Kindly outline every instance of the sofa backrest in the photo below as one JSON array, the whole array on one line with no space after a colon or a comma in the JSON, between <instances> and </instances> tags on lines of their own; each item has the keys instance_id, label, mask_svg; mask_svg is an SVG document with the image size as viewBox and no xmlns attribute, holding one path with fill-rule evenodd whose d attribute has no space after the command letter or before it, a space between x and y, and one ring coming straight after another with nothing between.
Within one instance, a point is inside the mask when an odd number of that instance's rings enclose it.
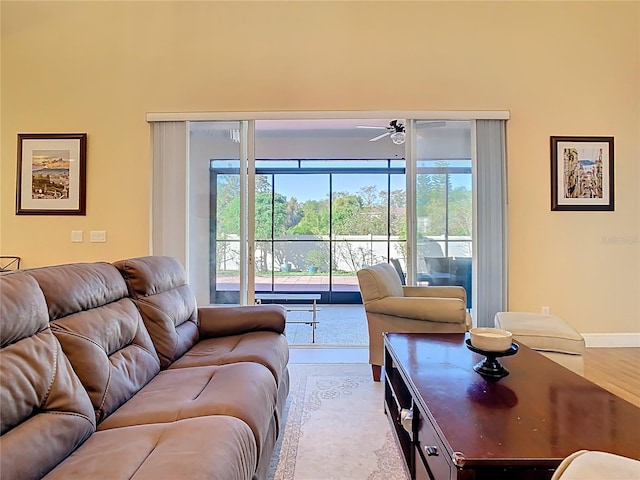
<instances>
[{"instance_id":1,"label":"sofa backrest","mask_svg":"<svg viewBox=\"0 0 640 480\"><path fill-rule=\"evenodd\" d=\"M129 399L160 371L160 364L152 343L138 310L128 295L126 284L117 269L107 262L93 263L79 263L40 268L26 271L36 279L46 299L51 327L92 401L98 423Z\"/></svg>"},{"instance_id":2,"label":"sofa backrest","mask_svg":"<svg viewBox=\"0 0 640 480\"><path fill-rule=\"evenodd\" d=\"M125 280L130 294L139 309L152 339L163 368L167 367L195 344L199 338L197 322L197 307L195 295L188 285L185 270L176 258L161 256L148 256L118 261L114 263Z\"/></svg>"},{"instance_id":3,"label":"sofa backrest","mask_svg":"<svg viewBox=\"0 0 640 480\"><path fill-rule=\"evenodd\" d=\"M39 479L66 457L95 431L95 418L93 408L87 393L73 370L58 341L50 329L46 303L43 293L34 279L23 271L0 274L0 417L1 421L0 452L0 478L4 480L15 479Z\"/></svg>"},{"instance_id":4,"label":"sofa backrest","mask_svg":"<svg viewBox=\"0 0 640 480\"><path fill-rule=\"evenodd\" d=\"M395 268L387 263L383 263L361 269L357 273L361 294L365 305L369 302L391 296L394 297L400 297L404 296L402 285Z\"/></svg>"}]
</instances>

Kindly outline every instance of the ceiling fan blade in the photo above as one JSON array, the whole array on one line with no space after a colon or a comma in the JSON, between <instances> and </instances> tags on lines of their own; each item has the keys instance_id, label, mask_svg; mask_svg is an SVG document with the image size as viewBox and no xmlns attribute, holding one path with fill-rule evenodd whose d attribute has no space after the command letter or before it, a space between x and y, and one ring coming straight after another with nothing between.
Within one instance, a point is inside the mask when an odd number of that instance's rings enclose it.
<instances>
[{"instance_id":1,"label":"ceiling fan blade","mask_svg":"<svg viewBox=\"0 0 640 480\"><path fill-rule=\"evenodd\" d=\"M371 142L376 141L389 135L390 135L390 132L385 132L387 133L382 134L370 139L369 141Z\"/></svg>"},{"instance_id":2,"label":"ceiling fan blade","mask_svg":"<svg viewBox=\"0 0 640 480\"><path fill-rule=\"evenodd\" d=\"M418 129L422 128L426 128L441 127L446 126L446 121L426 121L424 122L419 122L417 125Z\"/></svg>"},{"instance_id":3,"label":"ceiling fan blade","mask_svg":"<svg viewBox=\"0 0 640 480\"><path fill-rule=\"evenodd\" d=\"M389 127L379 126L375 126L361 125L357 125L356 128L371 129L376 129L383 130L388 128Z\"/></svg>"}]
</instances>

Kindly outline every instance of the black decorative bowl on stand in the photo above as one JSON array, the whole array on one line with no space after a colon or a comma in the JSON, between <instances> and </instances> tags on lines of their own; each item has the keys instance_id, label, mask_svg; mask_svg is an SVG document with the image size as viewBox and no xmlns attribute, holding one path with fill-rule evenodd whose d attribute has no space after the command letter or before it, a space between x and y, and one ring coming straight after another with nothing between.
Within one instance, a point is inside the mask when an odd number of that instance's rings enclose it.
<instances>
[{"instance_id":1,"label":"black decorative bowl on stand","mask_svg":"<svg viewBox=\"0 0 640 480\"><path fill-rule=\"evenodd\" d=\"M485 359L475 365L472 369L487 379L499 379L509 375L509 371L499 362L498 357L511 356L518 353L519 345L513 341L510 348L504 351L488 351L479 349L473 346L470 339L466 339L465 342L468 349L486 357Z\"/></svg>"}]
</instances>

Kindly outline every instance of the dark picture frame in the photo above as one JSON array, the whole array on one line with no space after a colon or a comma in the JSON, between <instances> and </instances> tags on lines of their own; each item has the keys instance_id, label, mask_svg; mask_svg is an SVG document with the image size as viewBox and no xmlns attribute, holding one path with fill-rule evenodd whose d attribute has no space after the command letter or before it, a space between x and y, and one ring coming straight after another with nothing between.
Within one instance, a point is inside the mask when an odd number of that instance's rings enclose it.
<instances>
[{"instance_id":1,"label":"dark picture frame","mask_svg":"<svg viewBox=\"0 0 640 480\"><path fill-rule=\"evenodd\" d=\"M16 215L86 215L86 159L87 133L51 133L49 134L18 134L16 192Z\"/></svg>"},{"instance_id":2,"label":"dark picture frame","mask_svg":"<svg viewBox=\"0 0 640 480\"><path fill-rule=\"evenodd\" d=\"M551 211L614 211L614 137L587 136L583 137L565 136L550 136L551 162Z\"/></svg>"}]
</instances>

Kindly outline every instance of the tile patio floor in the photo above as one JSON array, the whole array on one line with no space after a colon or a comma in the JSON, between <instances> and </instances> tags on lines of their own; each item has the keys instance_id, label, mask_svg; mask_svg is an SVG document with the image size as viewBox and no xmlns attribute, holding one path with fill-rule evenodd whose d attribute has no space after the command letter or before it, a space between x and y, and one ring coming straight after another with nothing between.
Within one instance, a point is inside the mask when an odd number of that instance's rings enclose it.
<instances>
[{"instance_id":1,"label":"tile patio floor","mask_svg":"<svg viewBox=\"0 0 640 480\"><path fill-rule=\"evenodd\" d=\"M288 323L286 327L286 336L291 346L308 346L313 345L317 346L346 347L368 347L368 333L365 313L362 305L338 305L318 304L317 318L319 322L316 326L315 344L312 344L312 327L306 324ZM303 311L292 311L287 313L287 320L304 321L311 318L311 312Z\"/></svg>"},{"instance_id":2,"label":"tile patio floor","mask_svg":"<svg viewBox=\"0 0 640 480\"><path fill-rule=\"evenodd\" d=\"M306 291L311 285L313 290L329 290L329 278L328 274L318 274L316 275L279 275L274 278L275 286L275 290L296 291ZM351 276L336 276L332 277L333 287L333 291L340 292L352 292L359 291L359 287L357 278L355 274ZM228 276L218 276L216 279L216 288L221 291L228 290L237 290L239 283L238 277ZM255 279L256 291L271 291L271 277L261 277L257 276Z\"/></svg>"}]
</instances>

